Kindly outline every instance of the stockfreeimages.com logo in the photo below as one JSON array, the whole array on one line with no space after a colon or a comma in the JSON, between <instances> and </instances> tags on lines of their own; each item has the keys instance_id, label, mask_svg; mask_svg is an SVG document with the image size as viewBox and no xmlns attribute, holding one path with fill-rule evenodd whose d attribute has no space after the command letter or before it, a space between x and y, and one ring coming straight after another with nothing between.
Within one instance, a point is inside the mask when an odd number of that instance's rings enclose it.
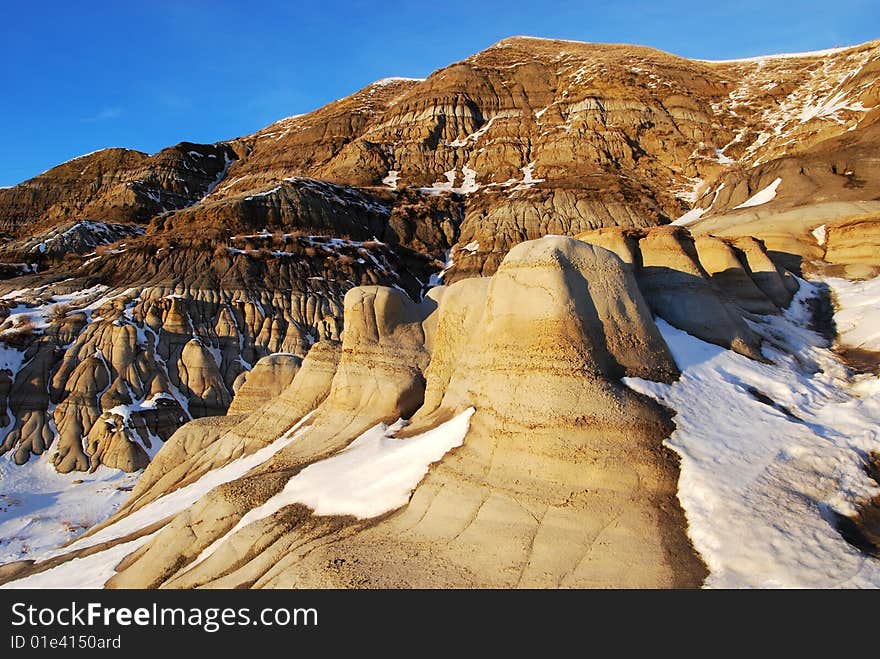
<instances>
[{"instance_id":1,"label":"stockfreeimages.com logo","mask_svg":"<svg viewBox=\"0 0 880 659\"><path fill-rule=\"evenodd\" d=\"M149 607L109 607L97 602L92 602L82 605L72 601L69 606L47 607L37 607L20 601L11 606L12 627L101 627L106 628L140 626L145 627L169 627L198 628L212 634L225 627L260 626L268 627L279 626L318 627L318 611L314 608L263 608L256 612L247 607L234 608L208 607L161 607L155 604Z\"/></svg>"}]
</instances>

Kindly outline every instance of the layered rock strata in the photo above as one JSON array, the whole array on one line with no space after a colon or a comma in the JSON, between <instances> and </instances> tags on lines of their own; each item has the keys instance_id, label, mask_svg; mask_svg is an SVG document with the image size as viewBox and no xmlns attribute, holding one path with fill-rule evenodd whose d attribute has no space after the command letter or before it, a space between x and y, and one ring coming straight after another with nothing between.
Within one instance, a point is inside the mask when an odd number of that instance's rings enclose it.
<instances>
[{"instance_id":1,"label":"layered rock strata","mask_svg":"<svg viewBox=\"0 0 880 659\"><path fill-rule=\"evenodd\" d=\"M456 282L416 304L394 289L372 287L351 289L345 298L345 325L337 367L325 358L332 344L316 343L284 393L252 414L219 422L201 420L181 427L148 468L130 502L104 529L146 503L191 481L206 467L225 464L236 451L250 452L299 425L297 438L242 478L220 486L167 521L160 532L120 564L110 587L221 587L360 586L398 587L697 586L706 572L687 540L683 515L676 501L677 461L661 444L673 427L665 410L620 383L624 374L669 381L679 373L659 333L632 269L611 251L568 238L550 237L524 243L512 250L493 277ZM295 501L236 529L237 522L279 493L306 468L337 455L374 425L411 417L410 424L387 441L414 442L461 413L472 414L462 445L434 464L404 506L363 520L355 515L317 516Z\"/></svg>"}]
</instances>

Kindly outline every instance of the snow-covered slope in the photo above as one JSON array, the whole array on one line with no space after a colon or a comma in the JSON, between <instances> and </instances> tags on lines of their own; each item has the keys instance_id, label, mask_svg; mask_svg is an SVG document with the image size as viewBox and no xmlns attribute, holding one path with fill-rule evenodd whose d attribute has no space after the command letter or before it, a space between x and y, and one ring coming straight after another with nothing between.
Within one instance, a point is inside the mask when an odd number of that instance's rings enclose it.
<instances>
[{"instance_id":1,"label":"snow-covered slope","mask_svg":"<svg viewBox=\"0 0 880 659\"><path fill-rule=\"evenodd\" d=\"M853 281L837 278L829 278L825 280L832 290L837 309L834 318L840 342L849 347L880 352L880 276L866 281Z\"/></svg>"},{"instance_id":2,"label":"snow-covered slope","mask_svg":"<svg viewBox=\"0 0 880 659\"><path fill-rule=\"evenodd\" d=\"M755 587L880 587L880 562L847 543L838 528L842 519L855 516L859 506L880 493L880 486L866 473L866 455L880 450L880 379L869 376L854 381L819 336L803 328L806 301L816 290L804 281L785 318L766 317L753 326L766 338L765 353L770 363L762 364L704 342L662 322L658 324L682 372L680 380L670 385L629 378L626 384L676 410L676 429L667 442L682 458L679 496L689 521L689 535L711 571L706 586L724 588Z\"/></svg>"},{"instance_id":3,"label":"snow-covered slope","mask_svg":"<svg viewBox=\"0 0 880 659\"><path fill-rule=\"evenodd\" d=\"M76 538L90 528L106 519L124 502L141 472L127 473L101 466L93 473L58 474L46 453L24 465L15 465L10 453L0 456L0 564L41 555Z\"/></svg>"},{"instance_id":4,"label":"snow-covered slope","mask_svg":"<svg viewBox=\"0 0 880 659\"><path fill-rule=\"evenodd\" d=\"M240 477L263 463L299 437L301 426L309 419L308 415L274 442L254 453L231 462L223 467L209 472L195 482L153 502L127 517L65 547L28 555L28 558L46 559L72 551L83 549L138 533L144 529L183 510L215 487ZM101 588L114 572L113 568L123 557L149 541L155 533L141 535L133 540L118 544L83 558L75 558L48 571L18 580L4 586L14 588Z\"/></svg>"}]
</instances>

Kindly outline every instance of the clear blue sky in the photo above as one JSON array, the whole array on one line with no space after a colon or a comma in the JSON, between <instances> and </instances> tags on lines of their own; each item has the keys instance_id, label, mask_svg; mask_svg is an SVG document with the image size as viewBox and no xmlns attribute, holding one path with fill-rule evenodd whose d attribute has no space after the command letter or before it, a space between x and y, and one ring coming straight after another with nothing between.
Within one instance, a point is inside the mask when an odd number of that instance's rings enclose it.
<instances>
[{"instance_id":1,"label":"clear blue sky","mask_svg":"<svg viewBox=\"0 0 880 659\"><path fill-rule=\"evenodd\" d=\"M180 141L212 142L251 132L283 116L308 111L354 91L376 79L395 75L419 77L485 48L504 37L521 34L599 42L638 43L686 56L717 59L828 48L880 38L880 2L876 0L761 0L725 1L647 0L555 1L435 0L431 2L374 1L246 2L189 0L128 2L0 0L0 95L0 185L13 185L71 157L106 146L123 146L151 152Z\"/></svg>"}]
</instances>

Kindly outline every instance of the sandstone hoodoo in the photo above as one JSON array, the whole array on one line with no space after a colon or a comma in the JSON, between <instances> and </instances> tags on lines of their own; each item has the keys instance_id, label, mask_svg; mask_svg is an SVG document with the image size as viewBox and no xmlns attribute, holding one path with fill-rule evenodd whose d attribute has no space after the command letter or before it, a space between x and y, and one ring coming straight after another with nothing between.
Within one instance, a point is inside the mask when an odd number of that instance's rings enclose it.
<instances>
[{"instance_id":1,"label":"sandstone hoodoo","mask_svg":"<svg viewBox=\"0 0 880 659\"><path fill-rule=\"evenodd\" d=\"M659 227L646 231L612 228L579 234L577 238L589 243L607 247L619 255L634 270L641 289L655 314L673 325L707 341L729 348L756 359L761 359L760 340L749 327L746 320L752 313L777 313L789 305L798 285L791 275L773 264L761 243L751 238L740 250L735 243L708 236L701 236L695 240L687 230L679 227Z\"/></svg>"},{"instance_id":2,"label":"sandstone hoodoo","mask_svg":"<svg viewBox=\"0 0 880 659\"><path fill-rule=\"evenodd\" d=\"M117 481L125 496L103 503L76 534L30 537L27 518L61 528L50 507L0 514L0 581L7 585L134 588L445 587L639 587L880 585L873 520L877 482L864 457L880 454L877 331L880 218L878 166L880 41L831 51L723 62L688 60L649 48L514 37L420 79L387 78L310 113L285 118L255 133L206 146L185 142L152 155L112 148L74 159L0 194L0 496L12 502L32 478L53 479L60 511L77 481L86 490ZM746 417L756 436L741 436Z\"/></svg>"},{"instance_id":3,"label":"sandstone hoodoo","mask_svg":"<svg viewBox=\"0 0 880 659\"><path fill-rule=\"evenodd\" d=\"M17 291L17 302L0 328L21 368L12 375L9 409L14 422L2 445L20 465L52 448L54 463L60 471L83 470L104 463L89 457L89 446L104 446L108 441L86 440L99 418L138 445L131 458L113 464L131 470L144 467L151 448L155 450L187 419L227 413L236 385L261 358L284 352L299 360L318 339L338 340L342 327L341 298L354 284L381 283L396 284L418 294L432 267L430 257L396 251L381 243L285 234L281 236L258 235L209 250L185 244L163 248L149 242L132 244L117 253L80 266L69 278ZM262 366L254 375L255 387L261 376ZM241 400L251 395L246 385Z\"/></svg>"}]
</instances>

